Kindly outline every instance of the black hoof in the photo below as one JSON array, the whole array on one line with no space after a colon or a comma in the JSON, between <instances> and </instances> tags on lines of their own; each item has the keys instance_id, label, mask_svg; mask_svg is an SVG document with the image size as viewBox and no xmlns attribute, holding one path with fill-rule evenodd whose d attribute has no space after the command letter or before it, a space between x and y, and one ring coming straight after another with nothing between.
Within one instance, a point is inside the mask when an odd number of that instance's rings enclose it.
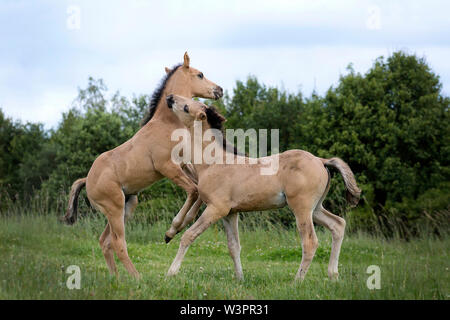
<instances>
[{"instance_id":1,"label":"black hoof","mask_svg":"<svg viewBox=\"0 0 450 320\"><path fill-rule=\"evenodd\" d=\"M165 242L168 243L173 239L171 238L166 235L165 236Z\"/></svg>"}]
</instances>

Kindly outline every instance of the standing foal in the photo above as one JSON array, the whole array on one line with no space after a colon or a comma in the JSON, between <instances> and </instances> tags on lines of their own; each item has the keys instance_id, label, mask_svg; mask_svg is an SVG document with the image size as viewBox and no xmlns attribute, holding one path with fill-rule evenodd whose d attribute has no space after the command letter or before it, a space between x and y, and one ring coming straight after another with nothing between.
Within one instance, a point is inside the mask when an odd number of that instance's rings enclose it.
<instances>
[{"instance_id":1,"label":"standing foal","mask_svg":"<svg viewBox=\"0 0 450 320\"><path fill-rule=\"evenodd\" d=\"M239 279L243 278L242 268L240 260L240 246L238 232L238 211L247 211L264 210L283 207L287 204L295 215L298 230L302 239L302 261L295 278L303 280L315 253L318 243L313 224L313 212L324 216L328 212L321 206L329 188L330 176L325 166L334 166L342 173L347 189L347 201L356 206L361 191L357 186L354 176L348 165L339 158L325 159L319 158L303 150L291 150L264 158L250 158L223 150L222 154L217 152L225 145L220 131L225 118L214 110L199 102L176 95L169 95L166 103L189 130L192 144L196 149L195 130L201 130L202 138L208 129L219 129L211 132L215 138L213 142L201 142L202 156L205 150L215 150L215 164L196 163L194 153L192 153L192 162L198 175L198 189L201 199L208 205L201 216L182 236L178 252L167 274L174 275L178 272L185 254L193 241L211 225L223 218L226 228L230 253L234 262L236 274ZM333 239L333 249L330 259L329 274L331 278L338 277L338 258L343 236L343 231L338 240ZM278 170L271 175L262 175L261 170L267 167L268 162L279 160ZM227 164L227 157L235 159L233 164ZM236 164L240 159L245 164ZM214 149L211 144L217 144Z\"/></svg>"}]
</instances>

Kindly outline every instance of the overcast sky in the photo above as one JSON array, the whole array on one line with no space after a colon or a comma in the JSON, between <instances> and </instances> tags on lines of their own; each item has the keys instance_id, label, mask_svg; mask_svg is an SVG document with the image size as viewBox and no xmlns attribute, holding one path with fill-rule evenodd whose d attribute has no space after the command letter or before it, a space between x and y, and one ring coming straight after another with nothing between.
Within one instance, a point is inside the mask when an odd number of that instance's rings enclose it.
<instances>
[{"instance_id":1,"label":"overcast sky","mask_svg":"<svg viewBox=\"0 0 450 320\"><path fill-rule=\"evenodd\" d=\"M76 96L78 87L85 87L89 76L104 79L111 95L116 89L126 96L144 93L151 94L164 73L164 68L182 61L183 54L187 50L191 58L191 65L203 71L206 77L231 92L236 80L245 80L249 74L255 75L263 84L281 87L291 92L301 91L308 96L314 89L321 94L336 83L350 62L356 71L365 73L379 55L386 56L399 49L425 57L434 72L440 75L444 93L450 95L450 1L351 1L225 0L156 1L136 0L121 1L41 0L0 0L0 107L7 116L24 121L43 122L47 128L56 126L61 119L62 112L67 110Z\"/></svg>"}]
</instances>

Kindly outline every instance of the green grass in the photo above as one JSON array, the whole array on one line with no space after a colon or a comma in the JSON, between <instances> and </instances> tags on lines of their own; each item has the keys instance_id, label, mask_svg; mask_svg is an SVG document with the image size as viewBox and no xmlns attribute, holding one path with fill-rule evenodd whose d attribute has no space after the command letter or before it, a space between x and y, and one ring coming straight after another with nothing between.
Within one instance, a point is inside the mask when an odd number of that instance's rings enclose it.
<instances>
[{"instance_id":1,"label":"green grass","mask_svg":"<svg viewBox=\"0 0 450 320\"><path fill-rule=\"evenodd\" d=\"M214 226L198 238L189 250L177 276L167 279L165 275L178 249L180 234L167 246L162 240L169 223L160 222L150 225L131 220L127 227L127 238L129 255L142 276L140 281L133 280L118 261L120 278L110 276L97 240L106 223L103 217L84 218L73 226L61 225L53 215L24 215L19 217L0 217L0 299L449 299L449 239L421 238L406 242L399 239L389 241L361 234L346 236L342 247L340 263L340 281L328 281L327 268L331 243L330 233L318 228L319 248L304 282L298 283L293 281L301 259L300 239L295 230L269 229L241 230L242 260L245 280L240 282L235 279L232 262L228 252L225 235L221 227ZM81 269L81 290L70 290L65 286L68 275L64 272L69 265L78 265ZM381 269L381 290L369 290L366 285L367 277L366 270L369 265L378 265Z\"/></svg>"}]
</instances>

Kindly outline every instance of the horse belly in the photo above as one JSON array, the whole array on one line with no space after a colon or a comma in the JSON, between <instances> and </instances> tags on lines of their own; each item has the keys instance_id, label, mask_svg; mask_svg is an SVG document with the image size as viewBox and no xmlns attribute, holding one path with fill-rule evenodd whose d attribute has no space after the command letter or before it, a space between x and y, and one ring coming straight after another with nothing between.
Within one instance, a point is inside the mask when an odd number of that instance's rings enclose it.
<instances>
[{"instance_id":1,"label":"horse belly","mask_svg":"<svg viewBox=\"0 0 450 320\"><path fill-rule=\"evenodd\" d=\"M135 194L149 186L164 177L157 171L155 169L150 159L145 157L135 157L133 158L129 157L126 162L124 161L120 167L119 172L120 179L124 193L129 194Z\"/></svg>"},{"instance_id":2,"label":"horse belly","mask_svg":"<svg viewBox=\"0 0 450 320\"><path fill-rule=\"evenodd\" d=\"M154 183L165 177L155 171L151 171L143 175L139 176L132 177L123 183L122 186L123 190L125 194L136 194L140 192L142 190L148 187Z\"/></svg>"},{"instance_id":3,"label":"horse belly","mask_svg":"<svg viewBox=\"0 0 450 320\"><path fill-rule=\"evenodd\" d=\"M270 209L281 208L286 205L286 198L284 193L282 190L278 190L275 192L258 192L254 193L252 192L242 195L237 203L233 207L233 211L242 211L240 212L251 211L266 210Z\"/></svg>"}]
</instances>

